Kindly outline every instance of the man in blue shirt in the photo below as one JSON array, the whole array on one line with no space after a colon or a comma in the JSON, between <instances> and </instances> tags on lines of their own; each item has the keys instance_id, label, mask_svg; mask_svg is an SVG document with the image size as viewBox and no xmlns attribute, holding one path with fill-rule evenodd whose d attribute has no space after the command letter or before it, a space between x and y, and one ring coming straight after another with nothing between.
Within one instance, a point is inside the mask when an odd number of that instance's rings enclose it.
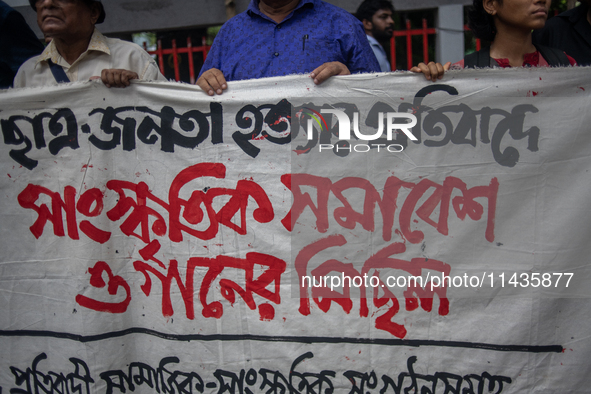
<instances>
[{"instance_id":1,"label":"man in blue shirt","mask_svg":"<svg viewBox=\"0 0 591 394\"><path fill-rule=\"evenodd\" d=\"M252 0L247 10L228 21L219 32L208 55L197 82L200 87L210 95L221 94L227 87L227 81L231 81L303 73L309 73L317 85L333 75L347 75L352 73L377 72L381 69L369 45L360 22L350 14L342 9L319 0Z\"/></svg>"},{"instance_id":2,"label":"man in blue shirt","mask_svg":"<svg viewBox=\"0 0 591 394\"><path fill-rule=\"evenodd\" d=\"M374 53L380 65L381 71L386 72L391 71L391 67L386 53L382 45L384 43L388 43L392 37L394 29L393 15L394 11L393 6L390 0L364 0L360 5L356 13L357 18L362 22L369 42Z\"/></svg>"}]
</instances>

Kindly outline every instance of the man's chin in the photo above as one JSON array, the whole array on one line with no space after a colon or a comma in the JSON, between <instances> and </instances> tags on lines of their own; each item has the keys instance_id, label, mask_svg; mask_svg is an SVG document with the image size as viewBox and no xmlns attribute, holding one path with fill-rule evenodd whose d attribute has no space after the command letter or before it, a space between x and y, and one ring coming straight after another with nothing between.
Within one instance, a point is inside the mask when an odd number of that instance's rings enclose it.
<instances>
[{"instance_id":1,"label":"man's chin","mask_svg":"<svg viewBox=\"0 0 591 394\"><path fill-rule=\"evenodd\" d=\"M63 30L63 26L59 23L53 21L48 23L43 23L40 27L40 28L44 35L49 36L56 36L60 34Z\"/></svg>"},{"instance_id":2,"label":"man's chin","mask_svg":"<svg viewBox=\"0 0 591 394\"><path fill-rule=\"evenodd\" d=\"M50 23L43 23L40 27L41 31L45 34L49 34L49 32L54 32L52 31L60 30L60 27L58 23L52 22L48 22Z\"/></svg>"},{"instance_id":3,"label":"man's chin","mask_svg":"<svg viewBox=\"0 0 591 394\"><path fill-rule=\"evenodd\" d=\"M389 32L384 32L380 34L374 34L374 38L377 40L381 42L390 40L392 38L393 34L393 32L389 34L387 33Z\"/></svg>"}]
</instances>

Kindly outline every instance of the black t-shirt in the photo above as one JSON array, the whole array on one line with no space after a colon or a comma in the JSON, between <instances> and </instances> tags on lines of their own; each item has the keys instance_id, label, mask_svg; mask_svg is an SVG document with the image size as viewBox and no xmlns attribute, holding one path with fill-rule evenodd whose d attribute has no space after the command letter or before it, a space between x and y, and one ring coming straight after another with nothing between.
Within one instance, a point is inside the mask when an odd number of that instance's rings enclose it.
<instances>
[{"instance_id":1,"label":"black t-shirt","mask_svg":"<svg viewBox=\"0 0 591 394\"><path fill-rule=\"evenodd\" d=\"M534 44L545 45L543 46L558 48L575 59L579 66L591 65L591 26L587 19L587 11L588 9L586 5L581 5L548 20L544 28L534 32L533 37Z\"/></svg>"}]
</instances>

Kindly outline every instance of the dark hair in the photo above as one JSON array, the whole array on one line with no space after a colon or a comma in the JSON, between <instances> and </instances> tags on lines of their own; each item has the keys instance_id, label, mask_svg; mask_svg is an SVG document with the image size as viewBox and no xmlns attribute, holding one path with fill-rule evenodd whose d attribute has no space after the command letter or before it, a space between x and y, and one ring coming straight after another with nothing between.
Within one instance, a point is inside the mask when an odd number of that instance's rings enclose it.
<instances>
[{"instance_id":1,"label":"dark hair","mask_svg":"<svg viewBox=\"0 0 591 394\"><path fill-rule=\"evenodd\" d=\"M356 11L355 15L361 22L365 19L371 21L374 14L383 9L389 10L394 12L394 8L390 0L364 0L360 5Z\"/></svg>"},{"instance_id":2,"label":"dark hair","mask_svg":"<svg viewBox=\"0 0 591 394\"><path fill-rule=\"evenodd\" d=\"M492 15L488 14L483 7L483 0L474 0L473 5L468 12L468 25L476 37L477 38L487 41L493 41L496 34L496 29ZM502 3L502 0L498 1Z\"/></svg>"}]
</instances>

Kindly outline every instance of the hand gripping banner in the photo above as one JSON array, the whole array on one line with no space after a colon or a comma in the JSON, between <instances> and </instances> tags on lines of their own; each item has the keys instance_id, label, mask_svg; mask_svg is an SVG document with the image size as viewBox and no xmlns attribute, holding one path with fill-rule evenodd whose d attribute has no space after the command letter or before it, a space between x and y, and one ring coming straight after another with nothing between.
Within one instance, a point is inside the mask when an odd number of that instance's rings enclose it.
<instances>
[{"instance_id":1,"label":"hand gripping banner","mask_svg":"<svg viewBox=\"0 0 591 394\"><path fill-rule=\"evenodd\" d=\"M0 93L0 209L0 394L175 393L252 394L521 393L525 392L586 393L589 387L591 246L591 87L588 68L472 70L450 72L434 84L408 72L335 77L318 87L305 75L230 83L225 94L211 98L192 85L136 82L126 89L107 89L98 81L40 89L11 90Z\"/></svg>"}]
</instances>

